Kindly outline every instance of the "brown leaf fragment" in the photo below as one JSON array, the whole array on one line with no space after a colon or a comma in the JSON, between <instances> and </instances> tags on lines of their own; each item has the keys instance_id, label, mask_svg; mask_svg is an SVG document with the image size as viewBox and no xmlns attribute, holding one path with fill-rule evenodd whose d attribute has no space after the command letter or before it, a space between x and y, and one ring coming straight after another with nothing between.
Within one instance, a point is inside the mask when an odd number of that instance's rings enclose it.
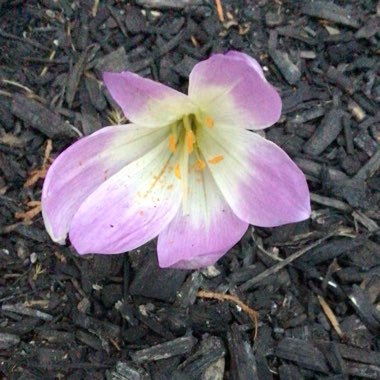
<instances>
[{"instance_id":1,"label":"brown leaf fragment","mask_svg":"<svg viewBox=\"0 0 380 380\"><path fill-rule=\"evenodd\" d=\"M34 185L38 180L43 179L45 178L48 168L49 168L50 156L52 149L52 140L48 139L46 144L43 162L41 167L42 168L31 171L31 172L27 180L24 184L24 188L30 187Z\"/></svg>"},{"instance_id":2,"label":"brown leaf fragment","mask_svg":"<svg viewBox=\"0 0 380 380\"><path fill-rule=\"evenodd\" d=\"M35 205L31 205L32 208L25 212L16 212L15 214L15 218L23 220L24 223L28 223L36 216L40 213L42 209L41 206L41 202L35 201L31 202L29 202L28 205L32 203Z\"/></svg>"}]
</instances>

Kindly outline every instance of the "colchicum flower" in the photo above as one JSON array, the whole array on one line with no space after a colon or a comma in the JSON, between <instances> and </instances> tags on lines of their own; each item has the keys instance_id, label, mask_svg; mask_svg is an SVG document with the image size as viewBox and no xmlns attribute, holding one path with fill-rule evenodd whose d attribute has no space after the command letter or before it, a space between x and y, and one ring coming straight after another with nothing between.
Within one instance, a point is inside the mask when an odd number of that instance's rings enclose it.
<instances>
[{"instance_id":1,"label":"colchicum flower","mask_svg":"<svg viewBox=\"0 0 380 380\"><path fill-rule=\"evenodd\" d=\"M283 150L271 142L250 131L264 129L278 121L281 111L281 101L277 92L266 80L259 64L252 58L242 53L232 51L224 55L217 54L195 66L190 75L188 96L163 85L130 72L104 73L104 82L113 99L118 103L131 124L107 127L78 141L62 153L53 163L45 179L42 196L43 217L47 230L54 241L63 244L68 234L71 242L79 254L93 253L116 254L132 250L158 236L158 259L160 267L199 268L213 264L240 240L250 224L265 227L272 227L307 219L310 214L309 192L304 175Z\"/></svg>"}]
</instances>

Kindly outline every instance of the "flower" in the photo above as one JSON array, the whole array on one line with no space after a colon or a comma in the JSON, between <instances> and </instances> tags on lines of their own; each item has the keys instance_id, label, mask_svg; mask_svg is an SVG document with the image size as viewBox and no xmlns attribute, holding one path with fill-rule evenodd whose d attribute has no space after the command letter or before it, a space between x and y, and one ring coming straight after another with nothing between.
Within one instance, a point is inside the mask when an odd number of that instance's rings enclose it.
<instances>
[{"instance_id":1,"label":"flower","mask_svg":"<svg viewBox=\"0 0 380 380\"><path fill-rule=\"evenodd\" d=\"M107 127L78 141L58 156L47 173L42 194L42 211L47 230L54 241L63 244L68 234L71 242L79 254L93 253L116 254L134 249L158 236L158 262L161 267L198 268L213 264L241 239L250 224L265 227L272 227L307 219L310 214L309 192L304 175L286 153L273 143L250 131L267 128L279 119L281 112L281 101L277 92L266 80L259 64L252 58L242 53L231 51L224 55L216 54L195 66L190 75L188 96L163 85L130 72L104 73L104 82L112 97L122 109L131 124Z\"/></svg>"}]
</instances>

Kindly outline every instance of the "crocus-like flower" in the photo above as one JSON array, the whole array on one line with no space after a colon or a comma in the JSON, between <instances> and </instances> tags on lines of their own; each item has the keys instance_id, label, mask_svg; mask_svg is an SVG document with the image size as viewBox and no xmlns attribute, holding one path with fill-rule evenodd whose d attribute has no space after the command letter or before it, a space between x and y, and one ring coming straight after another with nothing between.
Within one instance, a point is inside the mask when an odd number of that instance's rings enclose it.
<instances>
[{"instance_id":1,"label":"crocus-like flower","mask_svg":"<svg viewBox=\"0 0 380 380\"><path fill-rule=\"evenodd\" d=\"M71 242L79 254L93 253L116 254L134 249L158 236L158 259L160 267L199 268L213 264L240 240L250 224L267 228L308 219L310 212L309 192L304 175L282 149L251 131L267 128L280 119L281 101L277 92L266 80L260 65L252 58L240 52L230 52L224 55L217 54L195 66L190 75L188 96L163 85L130 72L104 73L104 82L113 99L119 104L131 124L107 127L78 141L62 153L53 163L45 179L42 196L43 217L47 230L54 241L64 244L68 233Z\"/></svg>"}]
</instances>

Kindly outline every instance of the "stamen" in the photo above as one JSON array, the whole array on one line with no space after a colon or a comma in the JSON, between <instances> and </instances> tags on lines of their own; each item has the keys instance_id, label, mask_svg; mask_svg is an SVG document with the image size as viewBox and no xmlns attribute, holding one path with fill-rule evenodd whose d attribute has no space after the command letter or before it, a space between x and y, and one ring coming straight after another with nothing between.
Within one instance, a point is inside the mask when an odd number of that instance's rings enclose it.
<instances>
[{"instance_id":1,"label":"stamen","mask_svg":"<svg viewBox=\"0 0 380 380\"><path fill-rule=\"evenodd\" d=\"M216 164L222 161L225 158L221 155L218 155L208 160L208 162L212 164Z\"/></svg>"},{"instance_id":2,"label":"stamen","mask_svg":"<svg viewBox=\"0 0 380 380\"><path fill-rule=\"evenodd\" d=\"M206 164L203 160L199 159L196 162L196 169L201 171L205 169L206 165Z\"/></svg>"},{"instance_id":3,"label":"stamen","mask_svg":"<svg viewBox=\"0 0 380 380\"><path fill-rule=\"evenodd\" d=\"M206 124L208 128L212 128L214 125L214 121L212 117L208 115L205 118L205 124Z\"/></svg>"},{"instance_id":4,"label":"stamen","mask_svg":"<svg viewBox=\"0 0 380 380\"><path fill-rule=\"evenodd\" d=\"M174 171L174 173L177 179L181 179L181 175L179 163L178 162L175 166Z\"/></svg>"},{"instance_id":5,"label":"stamen","mask_svg":"<svg viewBox=\"0 0 380 380\"><path fill-rule=\"evenodd\" d=\"M192 153L193 149L193 145L195 142L195 136L192 130L191 129L186 131L186 145L187 151L189 154Z\"/></svg>"},{"instance_id":6,"label":"stamen","mask_svg":"<svg viewBox=\"0 0 380 380\"><path fill-rule=\"evenodd\" d=\"M168 145L169 151L170 151L174 153L176 150L176 138L174 134L170 134L169 137L169 147Z\"/></svg>"}]
</instances>

